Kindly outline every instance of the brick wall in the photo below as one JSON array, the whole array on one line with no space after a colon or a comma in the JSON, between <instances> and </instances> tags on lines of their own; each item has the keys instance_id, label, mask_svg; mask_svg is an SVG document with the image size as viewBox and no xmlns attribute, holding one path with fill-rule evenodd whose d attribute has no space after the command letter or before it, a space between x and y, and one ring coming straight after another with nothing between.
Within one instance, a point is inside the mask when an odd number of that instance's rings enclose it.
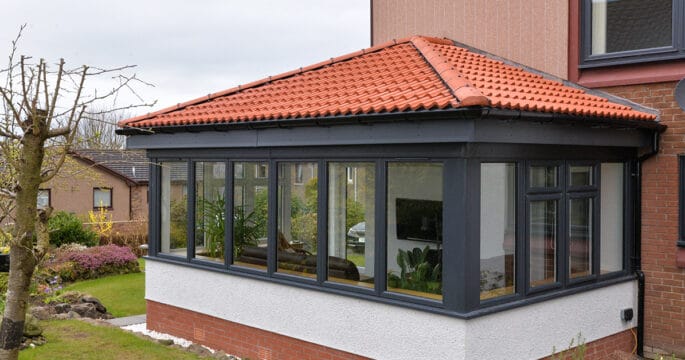
<instances>
[{"instance_id":1,"label":"brick wall","mask_svg":"<svg viewBox=\"0 0 685 360\"><path fill-rule=\"evenodd\" d=\"M678 234L678 171L677 154L685 154L685 114L675 102L674 95L675 82L612 87L603 90L631 100L660 110L662 123L669 127L662 135L659 154L645 162L643 167L642 238L642 266L646 276L645 333L645 345L665 350L669 353L675 353L685 357L685 269L679 268L676 263L676 257L679 250L676 245Z\"/></svg>"},{"instance_id":2,"label":"brick wall","mask_svg":"<svg viewBox=\"0 0 685 360\"><path fill-rule=\"evenodd\" d=\"M255 360L361 360L366 358L342 351L304 341L221 319L176 307L147 300L147 325L148 329L170 334L234 355Z\"/></svg>"},{"instance_id":3,"label":"brick wall","mask_svg":"<svg viewBox=\"0 0 685 360\"><path fill-rule=\"evenodd\" d=\"M632 359L632 357L627 355L632 354L635 349L636 340L634 329L625 331L594 341L586 344L585 360L603 360L614 359L618 360L627 359ZM573 355L575 354L576 349L574 348L569 351L566 349L557 349L556 359L560 359L569 360L574 359ZM552 356L544 358L546 360L554 359Z\"/></svg>"}]
</instances>

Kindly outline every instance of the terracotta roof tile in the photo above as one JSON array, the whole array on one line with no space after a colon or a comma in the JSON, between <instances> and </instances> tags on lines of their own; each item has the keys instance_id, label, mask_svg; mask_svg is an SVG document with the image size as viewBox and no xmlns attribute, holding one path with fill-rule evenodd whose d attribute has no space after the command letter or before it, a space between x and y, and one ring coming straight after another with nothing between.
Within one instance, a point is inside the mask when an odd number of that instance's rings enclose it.
<instances>
[{"instance_id":1,"label":"terracotta roof tile","mask_svg":"<svg viewBox=\"0 0 685 360\"><path fill-rule=\"evenodd\" d=\"M657 116L590 94L585 90L546 78L541 75L456 45L450 40L416 36L383 44L203 97L152 113L121 121L118 126L146 128L200 124L212 124L359 115L363 114L398 113L421 110L452 109L463 107L484 107L561 114L581 117L597 117L626 120L655 120Z\"/></svg>"}]
</instances>

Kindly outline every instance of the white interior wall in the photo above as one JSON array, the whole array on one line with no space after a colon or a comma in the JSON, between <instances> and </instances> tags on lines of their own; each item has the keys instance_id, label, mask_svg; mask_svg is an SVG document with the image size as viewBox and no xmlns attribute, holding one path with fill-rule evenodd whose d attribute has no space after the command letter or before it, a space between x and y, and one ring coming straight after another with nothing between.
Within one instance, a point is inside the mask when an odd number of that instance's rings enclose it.
<instances>
[{"instance_id":1,"label":"white interior wall","mask_svg":"<svg viewBox=\"0 0 685 360\"><path fill-rule=\"evenodd\" d=\"M389 168L388 173L387 200L387 243L388 271L400 272L400 269L395 260L399 249L406 250L410 250L416 247L423 249L428 245L432 248L436 248L436 243L397 239L396 222L396 199L400 198L443 201L443 171L442 166L417 166L411 167ZM407 171L403 170L411 169Z\"/></svg>"},{"instance_id":2,"label":"white interior wall","mask_svg":"<svg viewBox=\"0 0 685 360\"><path fill-rule=\"evenodd\" d=\"M601 166L601 188L600 201L601 205L600 212L600 264L602 272L617 271L623 269L623 212L624 208L623 203L623 163L603 163Z\"/></svg>"}]
</instances>

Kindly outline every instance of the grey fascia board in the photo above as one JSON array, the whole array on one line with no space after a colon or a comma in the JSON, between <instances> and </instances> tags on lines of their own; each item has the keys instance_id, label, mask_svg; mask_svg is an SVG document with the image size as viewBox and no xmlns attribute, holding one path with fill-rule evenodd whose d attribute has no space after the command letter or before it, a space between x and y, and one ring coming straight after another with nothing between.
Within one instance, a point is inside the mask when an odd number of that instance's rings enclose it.
<instances>
[{"instance_id":1,"label":"grey fascia board","mask_svg":"<svg viewBox=\"0 0 685 360\"><path fill-rule=\"evenodd\" d=\"M595 125L584 120L569 121L565 118L557 118L549 116L532 116L518 112L496 112L492 111L482 118L429 119L412 121L359 123L321 126L273 127L252 129L244 128L234 130L214 131L157 133L153 135L131 136L127 137L127 149L191 149L214 148L242 148L349 145L366 145L420 143L457 143L466 142L606 146L641 147L649 142L651 131L635 128L633 123L626 123L624 128L613 128L598 121ZM613 122L607 124L617 125Z\"/></svg>"}]
</instances>

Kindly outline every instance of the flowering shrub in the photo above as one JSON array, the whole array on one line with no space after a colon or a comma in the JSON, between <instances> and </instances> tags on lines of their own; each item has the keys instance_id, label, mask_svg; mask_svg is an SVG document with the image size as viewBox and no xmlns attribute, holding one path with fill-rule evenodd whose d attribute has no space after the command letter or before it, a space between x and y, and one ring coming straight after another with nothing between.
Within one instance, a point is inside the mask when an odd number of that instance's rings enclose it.
<instances>
[{"instance_id":1,"label":"flowering shrub","mask_svg":"<svg viewBox=\"0 0 685 360\"><path fill-rule=\"evenodd\" d=\"M45 263L43 267L45 272L49 276L58 276L64 281L74 281L74 280L95 278L112 274L121 274L140 271L138 265L137 258L128 247L122 247L114 245L105 245L82 249L75 247L68 247L58 249L54 256Z\"/></svg>"}]
</instances>

